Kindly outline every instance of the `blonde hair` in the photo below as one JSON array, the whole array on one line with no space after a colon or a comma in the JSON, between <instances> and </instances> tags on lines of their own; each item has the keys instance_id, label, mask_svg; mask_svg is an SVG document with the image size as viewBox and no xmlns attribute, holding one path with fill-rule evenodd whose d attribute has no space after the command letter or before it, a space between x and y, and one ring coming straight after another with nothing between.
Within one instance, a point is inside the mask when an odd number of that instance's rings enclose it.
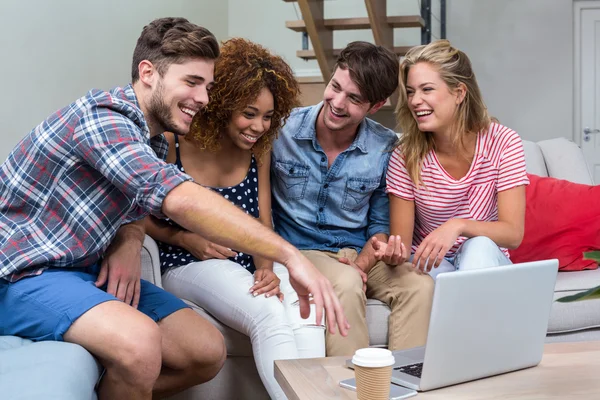
<instances>
[{"instance_id":1,"label":"blonde hair","mask_svg":"<svg viewBox=\"0 0 600 400\"><path fill-rule=\"evenodd\" d=\"M419 63L426 63L435 68L442 79L451 91L456 90L460 84L464 84L466 91L464 99L457 108L453 125L450 130L453 143L465 149L464 141L467 135L477 134L482 130L488 128L491 122L469 59L465 53L451 46L450 42L446 40L439 40L425 45L413 47L406 55L400 66L400 82L399 99L396 111L398 126L402 133L399 145L405 158L405 164L409 175L414 183L418 186L421 182L420 170L425 156L436 147L432 132L421 132L410 109L406 87L408 74L411 67Z\"/></svg>"}]
</instances>

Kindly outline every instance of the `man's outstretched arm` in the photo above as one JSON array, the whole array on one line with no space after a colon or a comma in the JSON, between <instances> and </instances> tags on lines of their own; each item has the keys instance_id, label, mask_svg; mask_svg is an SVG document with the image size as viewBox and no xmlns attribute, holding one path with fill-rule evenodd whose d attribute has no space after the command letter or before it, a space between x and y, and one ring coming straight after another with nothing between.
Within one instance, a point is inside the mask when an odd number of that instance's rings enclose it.
<instances>
[{"instance_id":1,"label":"man's outstretched arm","mask_svg":"<svg viewBox=\"0 0 600 400\"><path fill-rule=\"evenodd\" d=\"M347 333L349 326L341 306L330 282L294 247L254 218L246 214L221 196L193 182L184 182L169 192L163 201L162 210L164 214L185 228L221 245L283 264L289 271L291 284L298 294L300 301L300 310L303 318L307 318L310 312L308 295L312 293L317 312L317 324L321 321L323 308L325 308L328 328L331 333L335 333L335 325L344 337Z\"/></svg>"}]
</instances>

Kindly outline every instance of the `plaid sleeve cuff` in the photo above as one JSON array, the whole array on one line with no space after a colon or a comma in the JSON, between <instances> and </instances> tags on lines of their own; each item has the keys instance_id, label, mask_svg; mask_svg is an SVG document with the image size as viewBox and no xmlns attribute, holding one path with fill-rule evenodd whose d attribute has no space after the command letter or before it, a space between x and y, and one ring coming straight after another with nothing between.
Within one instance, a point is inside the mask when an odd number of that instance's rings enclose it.
<instances>
[{"instance_id":1,"label":"plaid sleeve cuff","mask_svg":"<svg viewBox=\"0 0 600 400\"><path fill-rule=\"evenodd\" d=\"M162 211L162 204L168 193L183 182L193 181L192 177L178 170L176 165L172 164L166 164L160 172L155 175L155 181L150 183L137 197L138 204L145 209L158 218L166 218Z\"/></svg>"}]
</instances>

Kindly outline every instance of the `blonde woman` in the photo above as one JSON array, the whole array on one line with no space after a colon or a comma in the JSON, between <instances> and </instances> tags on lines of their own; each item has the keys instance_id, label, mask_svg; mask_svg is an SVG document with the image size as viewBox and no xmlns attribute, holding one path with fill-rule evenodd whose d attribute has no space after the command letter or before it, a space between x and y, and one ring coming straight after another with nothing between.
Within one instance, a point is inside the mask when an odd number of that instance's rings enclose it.
<instances>
[{"instance_id":1,"label":"blonde woman","mask_svg":"<svg viewBox=\"0 0 600 400\"><path fill-rule=\"evenodd\" d=\"M519 135L514 131L493 121L489 116L468 57L445 39L411 49L401 64L400 75L400 99L396 110L402 137L390 160L387 176L387 189L390 199L390 232L400 236L402 250L393 249L402 256L397 261L402 262L411 256L406 249L411 249L413 266L436 277L438 273L510 264L507 248L515 248L521 243L524 231L525 187L529 182L526 175L523 146ZM380 255L386 252L386 243L373 243Z\"/></svg>"}]
</instances>

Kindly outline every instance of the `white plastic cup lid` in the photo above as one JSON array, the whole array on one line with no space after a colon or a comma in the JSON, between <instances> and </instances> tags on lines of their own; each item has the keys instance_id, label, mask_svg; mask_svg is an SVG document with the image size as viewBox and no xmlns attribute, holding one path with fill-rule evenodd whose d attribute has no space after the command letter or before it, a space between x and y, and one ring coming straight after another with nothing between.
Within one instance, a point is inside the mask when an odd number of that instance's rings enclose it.
<instances>
[{"instance_id":1,"label":"white plastic cup lid","mask_svg":"<svg viewBox=\"0 0 600 400\"><path fill-rule=\"evenodd\" d=\"M378 348L363 348L356 351L352 359L352 363L357 366L373 368L384 367L394 365L395 359L390 350Z\"/></svg>"}]
</instances>

